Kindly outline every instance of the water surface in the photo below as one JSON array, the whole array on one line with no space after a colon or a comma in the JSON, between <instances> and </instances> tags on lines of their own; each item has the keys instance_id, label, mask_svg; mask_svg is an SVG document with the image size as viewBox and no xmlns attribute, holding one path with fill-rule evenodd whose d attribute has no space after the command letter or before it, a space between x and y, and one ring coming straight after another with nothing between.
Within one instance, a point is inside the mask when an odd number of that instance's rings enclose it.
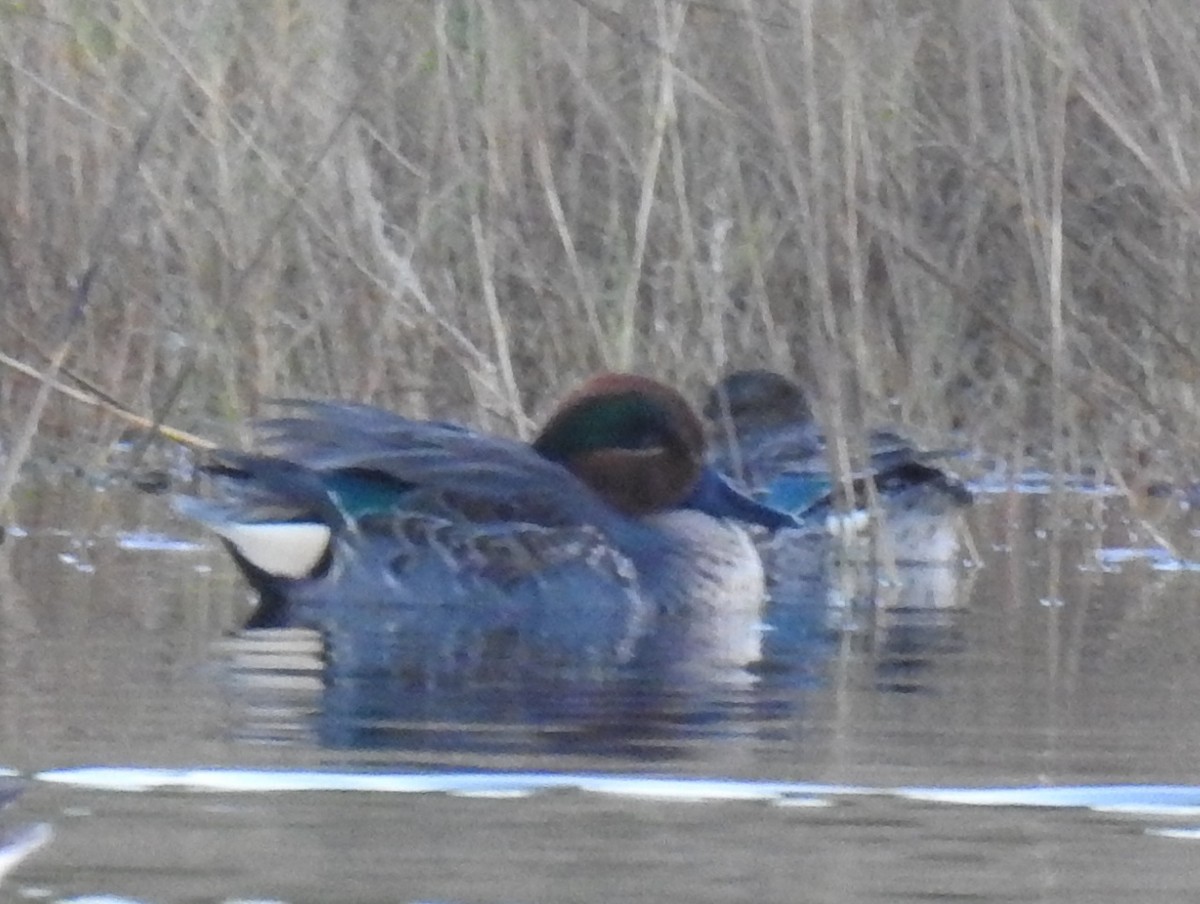
<instances>
[{"instance_id":1,"label":"water surface","mask_svg":"<svg viewBox=\"0 0 1200 904\"><path fill-rule=\"evenodd\" d=\"M771 614L767 661L746 681L680 683L615 680L586 686L397 688L347 680L327 686L314 638L297 631L247 641L229 636L249 609L249 595L218 547L172 516L161 498L60 486L28 485L0 556L0 764L29 779L25 793L0 815L0 832L45 823L53 837L4 879L0 899L175 901L672 901L1183 900L1199 886L1194 845L1200 832L1200 576L1191 564L1193 515L1170 500L1142 524L1121 497L1094 490L1005 492L997 482L970 515L981 567L905 569L886 577L845 573Z\"/></svg>"}]
</instances>

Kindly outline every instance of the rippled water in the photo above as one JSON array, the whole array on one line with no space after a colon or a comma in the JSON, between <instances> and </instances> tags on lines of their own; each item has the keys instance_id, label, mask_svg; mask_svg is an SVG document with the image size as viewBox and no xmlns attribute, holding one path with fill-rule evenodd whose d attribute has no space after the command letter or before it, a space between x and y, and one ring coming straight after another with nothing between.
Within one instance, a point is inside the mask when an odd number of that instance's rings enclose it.
<instances>
[{"instance_id":1,"label":"rippled water","mask_svg":"<svg viewBox=\"0 0 1200 904\"><path fill-rule=\"evenodd\" d=\"M849 572L772 613L767 660L750 680L662 684L618 680L585 687L386 687L348 680L325 686L313 638L297 631L250 639L229 636L248 608L248 595L220 550L172 517L158 498L30 485L0 553L0 764L26 778L26 792L0 814L0 851L38 847L0 883L0 900L500 902L630 900L674 901L1191 900L1200 873L1200 576L1192 565L1194 516L1168 500L1140 525L1122 498L1097 492L985 492L971 517L980 568L903 570L886 580Z\"/></svg>"}]
</instances>

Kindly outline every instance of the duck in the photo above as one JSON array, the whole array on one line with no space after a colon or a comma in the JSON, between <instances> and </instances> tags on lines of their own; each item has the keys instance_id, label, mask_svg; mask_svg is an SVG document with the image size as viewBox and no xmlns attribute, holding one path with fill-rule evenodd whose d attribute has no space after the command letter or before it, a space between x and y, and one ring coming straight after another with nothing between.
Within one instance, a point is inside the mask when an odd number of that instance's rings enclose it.
<instances>
[{"instance_id":1,"label":"duck","mask_svg":"<svg viewBox=\"0 0 1200 904\"><path fill-rule=\"evenodd\" d=\"M218 449L203 466L207 489L175 498L175 510L217 534L260 601L246 628L310 628L321 633L327 660L349 675L384 673L426 683L454 674L487 672L499 662L520 671L588 674L658 657L707 669L744 668L758 656L765 585L762 563L749 533L797 527L796 518L750 497L707 463L704 423L679 391L655 379L631 373L601 373L565 396L530 444L451 423L415 419L363 404L334 401L283 401L281 415L255 423L255 450Z\"/></svg>"},{"instance_id":2,"label":"duck","mask_svg":"<svg viewBox=\"0 0 1200 904\"><path fill-rule=\"evenodd\" d=\"M794 380L771 370L751 369L729 373L709 390L702 410L716 437L710 463L768 506L797 515L803 522L824 519L833 531L852 534L861 529L868 500L867 481L873 481L879 499L891 555L899 564L948 564L958 561L963 511L974 499L964 482L939 464L958 452L922 449L895 429L875 429L868 434L868 460L864 468L853 475L855 517L848 520L836 516L840 495L829 470L825 438L802 389Z\"/></svg>"}]
</instances>

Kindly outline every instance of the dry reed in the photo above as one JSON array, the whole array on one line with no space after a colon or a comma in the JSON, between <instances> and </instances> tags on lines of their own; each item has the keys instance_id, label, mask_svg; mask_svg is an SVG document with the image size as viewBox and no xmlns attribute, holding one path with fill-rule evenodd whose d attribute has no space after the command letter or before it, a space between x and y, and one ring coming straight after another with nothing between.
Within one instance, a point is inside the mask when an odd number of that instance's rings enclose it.
<instances>
[{"instance_id":1,"label":"dry reed","mask_svg":"<svg viewBox=\"0 0 1200 904\"><path fill-rule=\"evenodd\" d=\"M172 420L205 431L280 394L339 395L525 435L564 387L599 367L635 368L677 382L694 395L727 368L764 365L796 373L811 387L848 463L861 420L897 419L932 439L953 430L995 457L1121 469L1150 457L1167 473L1191 476L1200 311L1190 297L1200 214L1191 173L1200 168L1200 7L1191 0L1089 4L1056 0L826 0L679 2L672 0L440 0L344 3L318 0L267 3L45 0L0 11L0 277L3 323L0 352L43 369L69 334L63 366L145 414L158 411L170 384L183 382ZM40 413L40 442L101 451L122 423L57 396ZM39 387L8 371L0 380L0 437L20 431ZM65 334L81 278L99 265L80 327Z\"/></svg>"}]
</instances>

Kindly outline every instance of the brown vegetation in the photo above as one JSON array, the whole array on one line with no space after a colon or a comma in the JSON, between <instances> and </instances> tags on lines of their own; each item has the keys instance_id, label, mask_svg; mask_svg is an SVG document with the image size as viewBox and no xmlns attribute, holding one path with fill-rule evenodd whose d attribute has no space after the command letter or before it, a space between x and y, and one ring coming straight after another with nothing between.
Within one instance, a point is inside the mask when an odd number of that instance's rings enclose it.
<instances>
[{"instance_id":1,"label":"brown vegetation","mask_svg":"<svg viewBox=\"0 0 1200 904\"><path fill-rule=\"evenodd\" d=\"M1190 296L1200 213L1192 172L1200 168L1200 5L1191 0L1092 4L1057 0L436 0L117 1L105 4L46 0L0 8L0 352L43 369L58 349L65 368L147 415L172 402L171 421L204 430L280 394L337 395L523 434L565 387L597 368L629 368L671 379L693 394L729 367L764 365L796 373L820 393L822 414L835 429L888 418L935 438L952 429L1001 458L1033 453L1071 469L1101 460L1121 466L1152 448L1173 468L1191 472L1181 453L1200 431L1193 390L1200 312ZM44 437L99 450L121 423L56 394L38 411L36 382L7 371L0 379L0 425L10 438L37 421Z\"/></svg>"}]
</instances>

